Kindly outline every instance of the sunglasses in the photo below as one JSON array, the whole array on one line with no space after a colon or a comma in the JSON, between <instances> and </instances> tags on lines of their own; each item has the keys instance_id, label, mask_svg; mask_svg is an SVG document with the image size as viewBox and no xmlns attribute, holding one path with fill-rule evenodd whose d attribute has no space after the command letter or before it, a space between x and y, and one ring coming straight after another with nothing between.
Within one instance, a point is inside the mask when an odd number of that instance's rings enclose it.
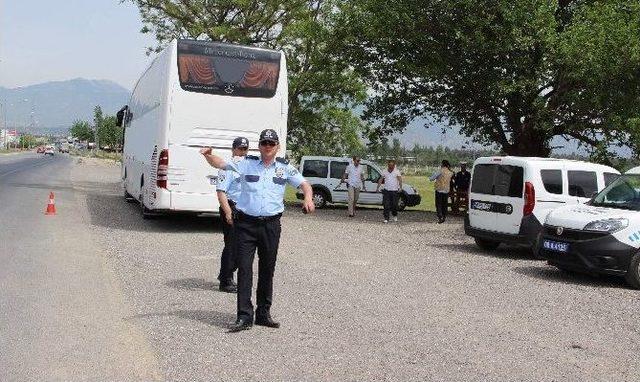
<instances>
[{"instance_id":1,"label":"sunglasses","mask_svg":"<svg viewBox=\"0 0 640 382\"><path fill-rule=\"evenodd\" d=\"M262 141L259 143L261 147L262 146L268 146L272 147L277 145L277 142L273 141L270 141L266 140L268 141Z\"/></svg>"}]
</instances>

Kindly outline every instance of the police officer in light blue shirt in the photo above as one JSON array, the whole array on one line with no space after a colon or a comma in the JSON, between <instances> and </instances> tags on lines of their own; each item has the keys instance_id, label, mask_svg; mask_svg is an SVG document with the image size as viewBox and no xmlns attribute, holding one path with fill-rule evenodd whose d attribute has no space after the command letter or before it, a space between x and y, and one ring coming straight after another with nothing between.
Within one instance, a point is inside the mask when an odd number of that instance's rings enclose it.
<instances>
[{"instance_id":1,"label":"police officer in light blue shirt","mask_svg":"<svg viewBox=\"0 0 640 382\"><path fill-rule=\"evenodd\" d=\"M240 176L237 172L230 170L219 170L217 189L217 195L220 207L220 215L222 219L222 224L224 239L224 247L221 256L220 272L218 278L220 282L219 286L219 290L230 293L235 293L237 290L237 286L233 279L233 274L237 268L235 259L234 232L233 220L236 215L236 206L241 190ZM249 143L247 138L243 137L237 137L232 144L232 162L236 163L244 159L247 154Z\"/></svg>"},{"instance_id":2,"label":"police officer in light blue shirt","mask_svg":"<svg viewBox=\"0 0 640 382\"><path fill-rule=\"evenodd\" d=\"M221 157L212 154L211 147L199 150L213 167L235 171L240 177L241 190L236 206L238 213L234 225L235 229L238 273L237 319L231 330L235 332L248 329L254 324L254 312L251 300L253 271L252 267L256 249L258 250L259 268L257 295L257 307L255 313L255 324L275 328L281 326L269 315L272 303L273 279L281 229L280 218L284 208L284 192L287 183L302 190L304 195L303 208L304 212L313 212L315 208L312 199L312 188L296 168L283 159L276 157L279 147L279 139L275 130L267 129L261 132L259 142L260 157L249 156L243 161L235 163L227 163Z\"/></svg>"}]
</instances>

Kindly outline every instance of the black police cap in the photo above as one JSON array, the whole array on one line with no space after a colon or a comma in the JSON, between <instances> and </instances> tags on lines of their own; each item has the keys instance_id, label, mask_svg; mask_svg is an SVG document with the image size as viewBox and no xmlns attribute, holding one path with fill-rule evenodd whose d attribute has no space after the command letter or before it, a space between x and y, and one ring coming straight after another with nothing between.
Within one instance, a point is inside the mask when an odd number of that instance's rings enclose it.
<instances>
[{"instance_id":1,"label":"black police cap","mask_svg":"<svg viewBox=\"0 0 640 382\"><path fill-rule=\"evenodd\" d=\"M275 130L271 129L266 129L261 132L259 139L260 142L265 141L270 141L279 142L279 139L277 134Z\"/></svg>"},{"instance_id":2,"label":"black police cap","mask_svg":"<svg viewBox=\"0 0 640 382\"><path fill-rule=\"evenodd\" d=\"M247 148L249 147L249 143L247 138L243 137L238 137L236 138L235 138L232 144L232 148Z\"/></svg>"}]
</instances>

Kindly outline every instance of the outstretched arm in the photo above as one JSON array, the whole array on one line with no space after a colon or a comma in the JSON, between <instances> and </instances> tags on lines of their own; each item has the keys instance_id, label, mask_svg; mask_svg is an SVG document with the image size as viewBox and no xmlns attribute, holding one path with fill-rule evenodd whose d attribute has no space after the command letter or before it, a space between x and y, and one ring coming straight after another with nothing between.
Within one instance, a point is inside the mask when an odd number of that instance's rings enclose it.
<instances>
[{"instance_id":1,"label":"outstretched arm","mask_svg":"<svg viewBox=\"0 0 640 382\"><path fill-rule=\"evenodd\" d=\"M220 156L213 154L212 149L209 147L205 148L203 148L199 151L205 158L209 164L213 167L220 169L225 169L227 165L227 163Z\"/></svg>"}]
</instances>

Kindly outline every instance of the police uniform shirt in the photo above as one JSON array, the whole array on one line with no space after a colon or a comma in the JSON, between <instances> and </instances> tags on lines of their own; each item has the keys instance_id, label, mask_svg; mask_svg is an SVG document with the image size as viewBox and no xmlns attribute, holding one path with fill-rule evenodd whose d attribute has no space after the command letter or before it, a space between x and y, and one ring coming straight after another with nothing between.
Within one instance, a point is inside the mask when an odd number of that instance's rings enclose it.
<instances>
[{"instance_id":1,"label":"police uniform shirt","mask_svg":"<svg viewBox=\"0 0 640 382\"><path fill-rule=\"evenodd\" d=\"M237 209L248 215L259 217L278 215L284 211L284 199L285 187L288 183L297 189L305 180L297 169L282 158L278 158L266 168L262 160L255 156L247 156L245 160L235 163L228 163L226 169L236 172L239 176L241 187L241 192L236 205Z\"/></svg>"},{"instance_id":2,"label":"police uniform shirt","mask_svg":"<svg viewBox=\"0 0 640 382\"><path fill-rule=\"evenodd\" d=\"M241 192L241 187L240 176L237 172L230 170L219 170L218 177L217 190L225 192L227 194L227 198L237 203ZM235 164L245 159L240 157L235 157L232 160Z\"/></svg>"}]
</instances>

